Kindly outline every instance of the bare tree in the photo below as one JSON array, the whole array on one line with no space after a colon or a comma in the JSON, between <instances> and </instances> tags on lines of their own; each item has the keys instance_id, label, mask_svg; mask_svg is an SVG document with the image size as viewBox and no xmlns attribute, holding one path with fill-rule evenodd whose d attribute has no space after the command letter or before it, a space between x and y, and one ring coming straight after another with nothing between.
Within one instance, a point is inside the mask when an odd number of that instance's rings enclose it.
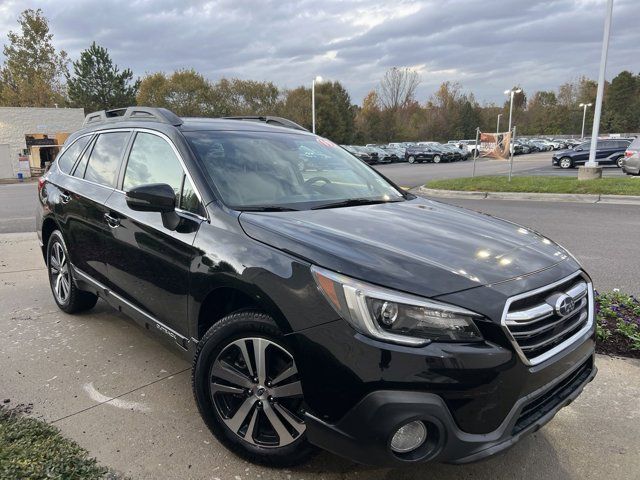
<instances>
[{"instance_id":1,"label":"bare tree","mask_svg":"<svg viewBox=\"0 0 640 480\"><path fill-rule=\"evenodd\" d=\"M383 108L394 110L408 106L414 99L416 89L420 82L420 77L417 72L407 67L393 67L386 72L380 83L378 95L380 101Z\"/></svg>"}]
</instances>

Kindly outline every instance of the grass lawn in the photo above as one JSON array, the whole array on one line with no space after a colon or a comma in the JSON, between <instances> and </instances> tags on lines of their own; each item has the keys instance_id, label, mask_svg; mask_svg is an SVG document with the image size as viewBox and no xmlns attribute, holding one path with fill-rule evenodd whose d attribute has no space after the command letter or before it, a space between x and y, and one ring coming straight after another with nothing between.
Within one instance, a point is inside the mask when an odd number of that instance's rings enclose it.
<instances>
[{"instance_id":1,"label":"grass lawn","mask_svg":"<svg viewBox=\"0 0 640 480\"><path fill-rule=\"evenodd\" d=\"M62 436L58 429L34 418L27 417L24 412L29 410L19 407L10 409L3 403L0 407L0 479L28 479L32 480L47 479L73 480L116 479L121 477L97 464L96 460L89 457L87 451L72 441Z\"/></svg>"},{"instance_id":2,"label":"grass lawn","mask_svg":"<svg viewBox=\"0 0 640 480\"><path fill-rule=\"evenodd\" d=\"M640 195L640 178L629 177L625 178L605 178L594 180L577 181L578 178L549 176L514 176L510 183L507 176L480 176L473 178L463 178L435 180L429 182L424 186L434 189L468 191L495 192L522 192L545 193L590 194Z\"/></svg>"}]
</instances>

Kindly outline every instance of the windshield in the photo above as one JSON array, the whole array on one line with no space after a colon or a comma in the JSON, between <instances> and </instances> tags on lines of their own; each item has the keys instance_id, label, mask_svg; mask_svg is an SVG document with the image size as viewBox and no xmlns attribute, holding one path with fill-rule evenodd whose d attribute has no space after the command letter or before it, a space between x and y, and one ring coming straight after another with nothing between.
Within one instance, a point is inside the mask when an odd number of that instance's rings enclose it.
<instances>
[{"instance_id":1,"label":"windshield","mask_svg":"<svg viewBox=\"0 0 640 480\"><path fill-rule=\"evenodd\" d=\"M404 200L404 195L364 163L330 141L321 137L293 133L263 132L193 131L183 133L196 153L201 163L222 197L223 202L230 207L239 210L298 210L336 206L345 206L352 200L358 204L375 203Z\"/></svg>"}]
</instances>

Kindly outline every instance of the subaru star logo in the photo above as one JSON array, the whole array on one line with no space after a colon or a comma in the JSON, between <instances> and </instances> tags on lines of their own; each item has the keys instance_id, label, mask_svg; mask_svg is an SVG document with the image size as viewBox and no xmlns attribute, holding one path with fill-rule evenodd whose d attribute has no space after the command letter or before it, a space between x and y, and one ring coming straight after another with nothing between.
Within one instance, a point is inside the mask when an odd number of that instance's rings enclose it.
<instances>
[{"instance_id":1,"label":"subaru star logo","mask_svg":"<svg viewBox=\"0 0 640 480\"><path fill-rule=\"evenodd\" d=\"M571 313L575 308L575 303L572 297L568 296L570 295L562 294L557 300L555 304L555 310L557 314L561 316L565 316Z\"/></svg>"}]
</instances>

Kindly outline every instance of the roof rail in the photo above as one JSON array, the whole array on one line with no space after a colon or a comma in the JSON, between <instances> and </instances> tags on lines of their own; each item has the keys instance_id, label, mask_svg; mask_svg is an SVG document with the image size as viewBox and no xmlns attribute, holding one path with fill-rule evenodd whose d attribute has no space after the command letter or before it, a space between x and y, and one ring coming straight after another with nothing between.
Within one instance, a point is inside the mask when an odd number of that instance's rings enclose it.
<instances>
[{"instance_id":1,"label":"roof rail","mask_svg":"<svg viewBox=\"0 0 640 480\"><path fill-rule=\"evenodd\" d=\"M296 123L288 119L282 117L272 116L226 116L228 117L221 117L225 119L237 120L241 120L262 122L273 125L304 131L308 131L309 130Z\"/></svg>"},{"instance_id":2,"label":"roof rail","mask_svg":"<svg viewBox=\"0 0 640 480\"><path fill-rule=\"evenodd\" d=\"M97 125L103 123L108 123L124 121L155 121L175 126L183 125L182 119L166 108L157 108L137 106L99 111L86 115L83 126Z\"/></svg>"}]
</instances>

